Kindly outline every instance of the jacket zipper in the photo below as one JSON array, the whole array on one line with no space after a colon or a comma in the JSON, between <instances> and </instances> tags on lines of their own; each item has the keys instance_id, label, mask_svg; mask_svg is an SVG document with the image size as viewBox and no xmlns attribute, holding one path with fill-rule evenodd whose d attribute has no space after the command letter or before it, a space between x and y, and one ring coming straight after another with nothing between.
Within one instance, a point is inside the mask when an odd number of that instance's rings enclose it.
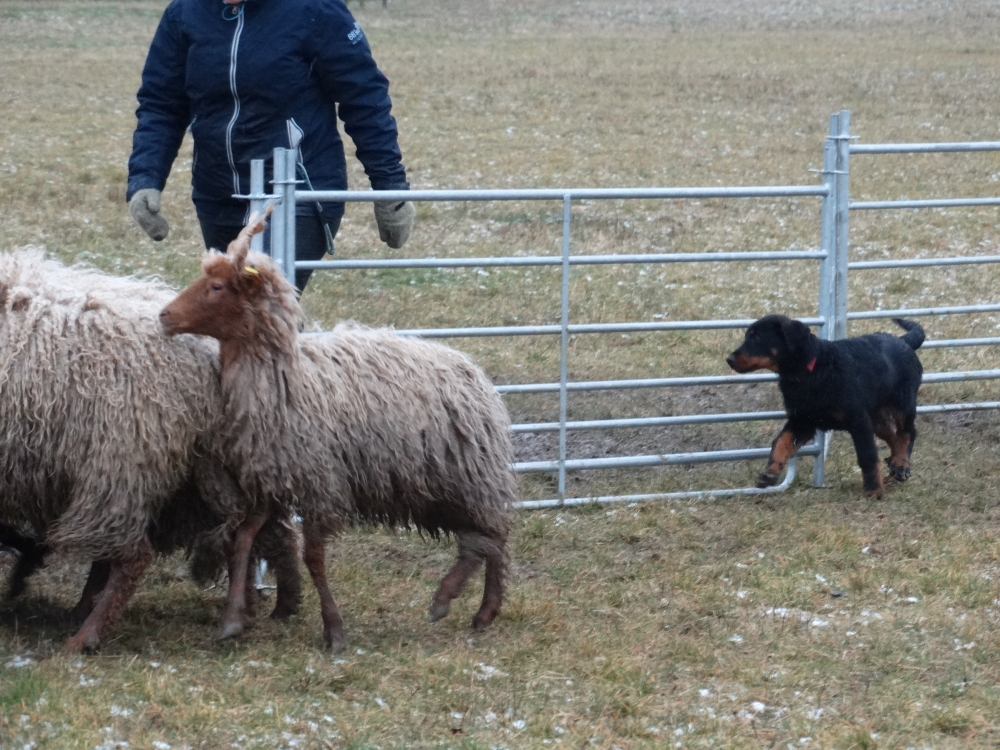
<instances>
[{"instance_id":1,"label":"jacket zipper","mask_svg":"<svg viewBox=\"0 0 1000 750\"><path fill-rule=\"evenodd\" d=\"M232 132L240 113L241 104L236 85L237 53L240 39L244 24L244 15L240 14L233 37L229 70L229 83L234 102L234 111L226 130L226 150L233 177L233 186L234 194L241 194L239 176L234 159L232 145Z\"/></svg>"}]
</instances>

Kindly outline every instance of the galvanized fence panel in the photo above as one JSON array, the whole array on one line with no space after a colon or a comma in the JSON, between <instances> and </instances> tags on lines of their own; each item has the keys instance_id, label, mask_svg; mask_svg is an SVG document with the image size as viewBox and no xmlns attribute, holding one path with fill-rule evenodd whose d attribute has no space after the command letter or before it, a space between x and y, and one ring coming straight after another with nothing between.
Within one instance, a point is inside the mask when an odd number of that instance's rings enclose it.
<instances>
[{"instance_id":1,"label":"galvanized fence panel","mask_svg":"<svg viewBox=\"0 0 1000 750\"><path fill-rule=\"evenodd\" d=\"M767 411L576 421L568 419L568 395L575 392L757 383L777 380L770 374L569 382L567 361L569 336L580 334L737 329L747 327L753 319L623 322L607 324L571 323L569 317L570 274L573 267L586 265L816 260L819 264L817 286L818 315L800 319L817 328L820 336L829 340L846 337L848 320L904 314L908 315L1000 311L1000 304L912 310L848 312L848 271L854 269L1000 262L1000 256L909 261L848 262L848 214L850 210L914 207L897 202L855 203L848 201L850 153L891 153L873 149L924 148L919 143L866 147L851 143L847 110L832 116L823 154L822 184L816 185L692 188L358 191L310 191L297 189L297 151L274 149L273 193L265 192L263 165L254 164L249 198L252 208L260 212L269 201L277 204L271 220L271 254L291 281L296 269L464 268L558 266L561 272L560 323L548 325L462 327L400 330L400 334L432 338L559 335L560 339L560 370L558 382L503 385L496 388L501 394L558 393L559 421L512 425L513 432L558 432L557 460L518 462L514 467L517 472L555 472L559 478L557 498L521 502L520 507L533 508L656 499L702 498L781 492L793 483L797 468L793 459L782 484L768 489L742 488L575 498L566 497L567 471L679 465L759 459L769 455L768 447L683 453L568 459L566 433L576 430L597 430L783 419L783 411ZM342 259L304 262L295 260L294 222L296 202L369 202L380 201L560 201L563 208L561 254L548 256L475 258ZM820 198L819 249L797 251L574 255L570 244L573 201L653 199L666 200L779 198ZM813 484L823 486L828 436L821 433L797 455L814 457ZM1000 377L1000 370L926 374L925 383ZM919 407L922 412L996 408L998 403L986 402L975 404L940 404ZM926 347L991 345L1000 342L1000 337L927 342ZM1000 149L1000 144L938 144L939 150L968 151ZM998 198L964 200L960 205L1000 205ZM934 205L959 205L953 201L935 201Z\"/></svg>"},{"instance_id":2,"label":"galvanized fence panel","mask_svg":"<svg viewBox=\"0 0 1000 750\"><path fill-rule=\"evenodd\" d=\"M852 155L951 153L956 154L1000 151L1000 142L865 144L856 143L850 134L850 110L843 110L831 118L831 130L836 129L845 146L839 154L836 168L846 185L850 176ZM915 200L850 201L845 190L843 206L847 209L837 215L843 237L848 235L849 211L875 211L1000 206L1000 197L974 197L955 199L948 198ZM980 304L856 311L846 313L847 321L903 317L916 317L1000 312L1000 303L984 302ZM993 264L1000 262L1000 256L993 255L845 262L846 270L899 269ZM922 383L959 382L1000 378L1000 369L957 371L924 374ZM957 339L927 340L922 348L950 348L980 346L995 346L1000 343L1000 337L972 337ZM923 414L998 408L999 402L987 401L956 404L925 404L918 407L918 412Z\"/></svg>"}]
</instances>

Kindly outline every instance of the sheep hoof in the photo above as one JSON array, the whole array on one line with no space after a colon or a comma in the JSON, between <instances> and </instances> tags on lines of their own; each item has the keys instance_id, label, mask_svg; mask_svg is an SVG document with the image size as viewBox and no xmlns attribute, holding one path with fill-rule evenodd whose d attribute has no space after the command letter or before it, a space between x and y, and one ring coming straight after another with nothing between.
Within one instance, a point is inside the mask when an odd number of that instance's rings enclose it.
<instances>
[{"instance_id":1,"label":"sheep hoof","mask_svg":"<svg viewBox=\"0 0 1000 750\"><path fill-rule=\"evenodd\" d=\"M92 653L96 651L99 645L99 639L95 636L87 636L79 634L66 642L64 649L68 654L75 654Z\"/></svg>"},{"instance_id":2,"label":"sheep hoof","mask_svg":"<svg viewBox=\"0 0 1000 750\"><path fill-rule=\"evenodd\" d=\"M346 638L342 635L337 636L324 637L324 644L326 649L335 653L340 653L346 650L347 644Z\"/></svg>"},{"instance_id":3,"label":"sheep hoof","mask_svg":"<svg viewBox=\"0 0 1000 750\"><path fill-rule=\"evenodd\" d=\"M490 626L499 612L495 610L494 611L480 612L472 619L472 627L474 631L481 632Z\"/></svg>"},{"instance_id":4,"label":"sheep hoof","mask_svg":"<svg viewBox=\"0 0 1000 750\"><path fill-rule=\"evenodd\" d=\"M445 617L449 613L450 607L450 603L438 603L434 602L429 609L429 618L431 622L435 622Z\"/></svg>"},{"instance_id":5,"label":"sheep hoof","mask_svg":"<svg viewBox=\"0 0 1000 750\"><path fill-rule=\"evenodd\" d=\"M217 636L217 640L223 640L240 634L243 630L243 625L239 622L230 622L224 623Z\"/></svg>"},{"instance_id":6,"label":"sheep hoof","mask_svg":"<svg viewBox=\"0 0 1000 750\"><path fill-rule=\"evenodd\" d=\"M269 617L276 620L282 620L287 619L294 615L298 614L299 610L299 604L289 604L286 602L278 601L275 607Z\"/></svg>"}]
</instances>

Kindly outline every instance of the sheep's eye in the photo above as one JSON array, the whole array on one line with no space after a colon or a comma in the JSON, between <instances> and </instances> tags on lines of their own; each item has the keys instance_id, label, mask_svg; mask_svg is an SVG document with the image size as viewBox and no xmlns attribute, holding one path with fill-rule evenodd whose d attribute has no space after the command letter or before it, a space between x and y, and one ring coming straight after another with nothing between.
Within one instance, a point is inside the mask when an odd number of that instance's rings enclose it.
<instances>
[{"instance_id":1,"label":"sheep's eye","mask_svg":"<svg viewBox=\"0 0 1000 750\"><path fill-rule=\"evenodd\" d=\"M223 290L223 285L219 283L213 283L211 287L212 290L217 292Z\"/></svg>"}]
</instances>

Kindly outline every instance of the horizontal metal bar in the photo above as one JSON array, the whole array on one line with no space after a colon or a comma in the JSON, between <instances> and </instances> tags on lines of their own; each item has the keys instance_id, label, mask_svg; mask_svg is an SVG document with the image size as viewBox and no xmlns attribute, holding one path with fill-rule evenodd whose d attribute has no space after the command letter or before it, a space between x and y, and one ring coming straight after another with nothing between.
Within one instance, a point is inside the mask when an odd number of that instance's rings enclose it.
<instances>
[{"instance_id":1,"label":"horizontal metal bar","mask_svg":"<svg viewBox=\"0 0 1000 750\"><path fill-rule=\"evenodd\" d=\"M921 347L922 349L945 348L950 348L970 346L983 346L996 345L1000 344L1000 337L993 337L989 338L948 339L924 341Z\"/></svg>"},{"instance_id":2,"label":"horizontal metal bar","mask_svg":"<svg viewBox=\"0 0 1000 750\"><path fill-rule=\"evenodd\" d=\"M672 321L661 321L625 324L569 324L568 329L571 334L596 333L610 333L631 331L640 332L692 330L709 330L743 328L747 327L753 323L755 319L741 319L739 320ZM801 318L800 320L807 325L820 325L825 321L821 318ZM624 326L631 326L627 330Z\"/></svg>"},{"instance_id":3,"label":"horizontal metal bar","mask_svg":"<svg viewBox=\"0 0 1000 750\"><path fill-rule=\"evenodd\" d=\"M1000 141L996 142L967 142L945 143L909 143L887 144L868 144L850 143L850 154L932 153L943 152L959 152L996 151L1000 150Z\"/></svg>"},{"instance_id":4,"label":"horizontal metal bar","mask_svg":"<svg viewBox=\"0 0 1000 750\"><path fill-rule=\"evenodd\" d=\"M392 259L355 259L324 261L296 261L296 269L367 269L390 268L453 268L486 267L560 266L563 260L558 256L528 256L522 257L454 258ZM704 262L814 260L823 260L827 254L822 251L747 251L743 252L718 252L698 253L571 256L568 264L574 266L620 264L697 263Z\"/></svg>"},{"instance_id":5,"label":"horizontal metal bar","mask_svg":"<svg viewBox=\"0 0 1000 750\"><path fill-rule=\"evenodd\" d=\"M593 504L633 503L646 501L667 500L686 500L697 499L708 500L728 496L773 494L785 491L795 481L797 470L794 456L789 462L785 478L780 485L764 488L743 488L677 492L569 498L563 499L529 500L512 503L514 508L526 510L577 506Z\"/></svg>"},{"instance_id":6,"label":"horizontal metal bar","mask_svg":"<svg viewBox=\"0 0 1000 750\"><path fill-rule=\"evenodd\" d=\"M785 411L771 411L769 412L755 412L654 417L577 421L567 421L566 426L567 430L593 430L668 426L775 420L785 419L786 415ZM546 422L542 423L522 423L511 425L512 433L529 433L558 431L560 422Z\"/></svg>"},{"instance_id":7,"label":"horizontal metal bar","mask_svg":"<svg viewBox=\"0 0 1000 750\"><path fill-rule=\"evenodd\" d=\"M567 383L568 392L585 392L603 390L623 390L647 388L715 386L722 385L755 384L778 381L778 375L770 373L718 376L701 376L628 380L584 381ZM496 391L502 395L520 394L518 395L550 393L559 392L559 383L536 383L534 384L509 384L496 386ZM964 373L924 373L923 382L943 382L940 377L945 376L950 379L955 374L966 374L971 375L970 379L988 379L993 376L979 374L999 372L991 369L982 371L968 371Z\"/></svg>"},{"instance_id":8,"label":"horizontal metal bar","mask_svg":"<svg viewBox=\"0 0 1000 750\"><path fill-rule=\"evenodd\" d=\"M945 266L1000 263L1000 254L990 256L971 256L927 259L894 260L876 261L858 261L848 263L848 270L879 269Z\"/></svg>"},{"instance_id":9,"label":"horizontal metal bar","mask_svg":"<svg viewBox=\"0 0 1000 750\"><path fill-rule=\"evenodd\" d=\"M950 404L942 404L917 406L917 414L947 413L967 411L990 410L1000 409L1000 402L977 402Z\"/></svg>"},{"instance_id":10,"label":"horizontal metal bar","mask_svg":"<svg viewBox=\"0 0 1000 750\"><path fill-rule=\"evenodd\" d=\"M990 198L944 199L914 200L884 201L871 201L851 202L848 206L849 210L913 209L933 208L993 206L1000 206L1000 196Z\"/></svg>"},{"instance_id":11,"label":"horizontal metal bar","mask_svg":"<svg viewBox=\"0 0 1000 750\"><path fill-rule=\"evenodd\" d=\"M685 387L715 385L751 384L777 381L777 375L769 373L761 374L718 376L702 376L621 380L572 382L567 384L567 391L572 392L579 392L603 390L621 390L666 387ZM504 395L511 394L533 394L558 392L560 387L558 383L539 383L535 384L513 384L496 386L497 392Z\"/></svg>"},{"instance_id":12,"label":"horizontal metal bar","mask_svg":"<svg viewBox=\"0 0 1000 750\"><path fill-rule=\"evenodd\" d=\"M568 326L568 334L602 334L613 333L732 329L747 328L755 319L730 320L660 321L635 323L583 324L572 324ZM409 329L395 331L402 336L412 336L426 338L448 338L537 335L553 335L561 333L562 327L556 324L549 325L484 327L425 329ZM801 318L800 320L808 325L819 325L823 323L822 318Z\"/></svg>"},{"instance_id":13,"label":"horizontal metal bar","mask_svg":"<svg viewBox=\"0 0 1000 750\"><path fill-rule=\"evenodd\" d=\"M723 462L767 458L770 454L770 448L745 449L672 454L625 456L601 458L569 459L565 463L567 470L586 470L620 468L631 468ZM556 460L548 461L522 462L513 464L515 472L522 473L545 472L558 470L560 461ZM813 456L818 454L819 446L813 442L797 451L798 456Z\"/></svg>"},{"instance_id":14,"label":"horizontal metal bar","mask_svg":"<svg viewBox=\"0 0 1000 750\"><path fill-rule=\"evenodd\" d=\"M632 418L580 421L569 421L566 425L567 430L595 430L656 427L758 421L781 420L787 417L786 411L770 411L768 412L752 412L677 416L669 417ZM921 406L917 408L918 413L930 413L998 409L1000 402L975 402L964 404L942 404ZM511 431L516 434L550 432L559 431L559 422L544 422L542 423L519 423L511 426Z\"/></svg>"},{"instance_id":15,"label":"horizontal metal bar","mask_svg":"<svg viewBox=\"0 0 1000 750\"><path fill-rule=\"evenodd\" d=\"M995 369L991 370L960 371L936 373L924 373L922 377L922 384L954 382L960 382L978 380L987 380L1000 378L1000 369Z\"/></svg>"},{"instance_id":16,"label":"horizontal metal bar","mask_svg":"<svg viewBox=\"0 0 1000 750\"><path fill-rule=\"evenodd\" d=\"M1000 311L1000 303L990 305L957 306L924 308L862 311L856 312L849 312L847 316L848 320L855 320L902 317L915 317L935 315L958 314L965 314Z\"/></svg>"},{"instance_id":17,"label":"horizontal metal bar","mask_svg":"<svg viewBox=\"0 0 1000 750\"><path fill-rule=\"evenodd\" d=\"M570 200L647 199L713 199L736 198L815 197L827 196L828 188L824 185L807 186L775 186L668 188L617 188L514 189L424 190L356 191L320 191L296 190L296 200L301 202L441 201L498 201L531 200Z\"/></svg>"}]
</instances>

